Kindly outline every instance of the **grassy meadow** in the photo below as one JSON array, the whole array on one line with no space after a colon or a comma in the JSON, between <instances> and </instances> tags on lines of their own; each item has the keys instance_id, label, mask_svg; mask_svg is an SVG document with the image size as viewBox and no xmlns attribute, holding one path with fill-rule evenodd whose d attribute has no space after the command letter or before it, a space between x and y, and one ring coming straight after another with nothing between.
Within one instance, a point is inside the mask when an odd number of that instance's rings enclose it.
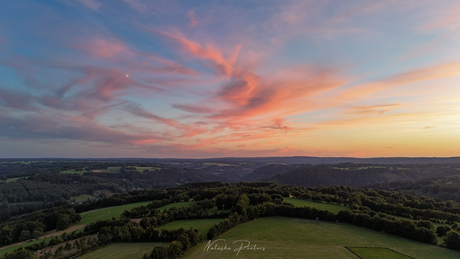
<instances>
[{"instance_id":1,"label":"grassy meadow","mask_svg":"<svg viewBox=\"0 0 460 259\"><path fill-rule=\"evenodd\" d=\"M236 254L235 248L240 247L241 241L236 244L231 243L237 240L248 240L253 248L264 248L264 250L243 250L239 253L238 258L303 258L316 259L335 258L339 259L352 258L359 258L345 247L367 247L388 248L399 253L390 252L388 253L400 256L400 253L414 258L427 259L435 258L440 259L460 258L460 252L442 248L435 245L426 244L364 228L346 224L282 217L270 217L268 218L260 218L240 225L221 235L218 239L225 239L215 242L221 246L228 245L232 250L217 251L213 250L204 251L208 242L202 243L187 253L183 258L235 258ZM367 253L377 253L375 249L370 249ZM378 257L382 258L393 258L397 259L401 257Z\"/></svg>"},{"instance_id":2,"label":"grassy meadow","mask_svg":"<svg viewBox=\"0 0 460 259\"><path fill-rule=\"evenodd\" d=\"M331 204L322 203L304 200L293 198L288 198L284 197L283 199L284 201L292 203L295 207L304 207L302 206L312 207L323 210L327 210L337 214L340 210L350 210L350 208L349 207Z\"/></svg>"},{"instance_id":3,"label":"grassy meadow","mask_svg":"<svg viewBox=\"0 0 460 259\"><path fill-rule=\"evenodd\" d=\"M161 211L169 209L173 207L179 208L186 207L190 206L193 202L186 201L188 202L178 202L165 205L159 208L157 208Z\"/></svg>"},{"instance_id":4,"label":"grassy meadow","mask_svg":"<svg viewBox=\"0 0 460 259\"><path fill-rule=\"evenodd\" d=\"M130 210L131 208L149 204L152 201L144 201L146 202L141 202L123 205L104 208L85 212L81 213L82 220L74 225L86 225L90 223L94 222L98 220L103 220L110 219L113 217L118 217L126 210Z\"/></svg>"},{"instance_id":5,"label":"grassy meadow","mask_svg":"<svg viewBox=\"0 0 460 259\"><path fill-rule=\"evenodd\" d=\"M407 256L391 250L386 248L366 247L355 247L351 248L349 247L350 250L361 257L367 259L379 259L383 258L400 259L411 259L412 257Z\"/></svg>"}]
</instances>

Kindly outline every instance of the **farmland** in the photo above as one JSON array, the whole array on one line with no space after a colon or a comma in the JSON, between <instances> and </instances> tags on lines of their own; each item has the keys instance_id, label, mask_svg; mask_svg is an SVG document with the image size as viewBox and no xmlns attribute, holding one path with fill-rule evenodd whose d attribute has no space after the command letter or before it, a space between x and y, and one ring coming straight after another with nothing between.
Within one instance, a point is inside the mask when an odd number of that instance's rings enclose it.
<instances>
[{"instance_id":1,"label":"farmland","mask_svg":"<svg viewBox=\"0 0 460 259\"><path fill-rule=\"evenodd\" d=\"M219 239L226 239L219 244L236 247L232 242L238 240L247 240L261 249L263 246L266 250L242 250L238 256L240 258L308 258L312 259L319 258L359 258L344 247L368 247L389 248L402 254L417 258L460 258L460 252L441 248L435 245L426 244L390 235L384 233L346 224L281 217L272 217L268 218L262 218L244 223L230 230L219 237ZM203 251L208 243L204 242L185 254L184 258L235 258L236 251L217 251L213 250ZM366 253L373 253L371 249ZM388 257L392 259L401 257Z\"/></svg>"},{"instance_id":2,"label":"farmland","mask_svg":"<svg viewBox=\"0 0 460 259\"><path fill-rule=\"evenodd\" d=\"M190 206L193 203L191 202L175 202L177 203L173 203L165 205L159 208L157 208L161 211L169 209L173 207L179 208L184 207Z\"/></svg>"},{"instance_id":3,"label":"farmland","mask_svg":"<svg viewBox=\"0 0 460 259\"><path fill-rule=\"evenodd\" d=\"M130 210L131 208L146 205L150 203L150 201L146 201L148 202L141 202L111 207L94 210L81 213L82 220L75 225L85 225L96 221L99 220L111 219L113 217L118 217L126 210Z\"/></svg>"},{"instance_id":4,"label":"farmland","mask_svg":"<svg viewBox=\"0 0 460 259\"><path fill-rule=\"evenodd\" d=\"M294 206L299 207L307 206L308 207L312 207L323 210L327 210L333 212L333 213L337 213L341 210L350 210L350 208L349 207L331 204L322 203L304 200L292 198L283 198L284 201L292 203Z\"/></svg>"}]
</instances>

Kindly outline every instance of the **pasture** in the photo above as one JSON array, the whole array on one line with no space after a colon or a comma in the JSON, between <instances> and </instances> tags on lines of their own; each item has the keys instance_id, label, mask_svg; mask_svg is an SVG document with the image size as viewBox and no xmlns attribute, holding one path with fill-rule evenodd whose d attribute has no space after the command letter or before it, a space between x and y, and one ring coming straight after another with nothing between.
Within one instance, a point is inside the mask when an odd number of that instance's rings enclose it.
<instances>
[{"instance_id":1,"label":"pasture","mask_svg":"<svg viewBox=\"0 0 460 259\"><path fill-rule=\"evenodd\" d=\"M117 206L110 207L84 212L80 214L82 218L82 220L74 225L86 225L90 223L94 222L98 220L103 220L110 219L113 217L117 218L118 217L126 210L130 210L134 207L144 206L152 202L150 201L144 201L146 202L141 202L128 204Z\"/></svg>"},{"instance_id":2,"label":"pasture","mask_svg":"<svg viewBox=\"0 0 460 259\"><path fill-rule=\"evenodd\" d=\"M186 207L190 206L193 202L194 201L190 202L189 201L185 202L181 202L171 203L163 206L157 209L161 211L169 209L173 207L179 208Z\"/></svg>"},{"instance_id":3,"label":"pasture","mask_svg":"<svg viewBox=\"0 0 460 259\"><path fill-rule=\"evenodd\" d=\"M312 207L323 210L327 210L337 214L340 210L350 210L350 208L346 206L342 206L338 205L323 203L316 202L304 200L293 198L289 198L283 197L284 201L292 203L295 207L304 207L302 206Z\"/></svg>"},{"instance_id":4,"label":"pasture","mask_svg":"<svg viewBox=\"0 0 460 259\"><path fill-rule=\"evenodd\" d=\"M11 183L16 182L21 178L19 177L15 178L8 178L5 182L7 183Z\"/></svg>"},{"instance_id":5,"label":"pasture","mask_svg":"<svg viewBox=\"0 0 460 259\"><path fill-rule=\"evenodd\" d=\"M439 259L460 258L460 252L442 248L435 245L426 244L368 229L347 224L317 221L284 217L270 217L268 218L260 218L240 225L219 236L220 240L215 243L222 247L226 244L231 250L205 250L208 242L204 242L190 250L183 258L235 258L237 251L241 244L246 245L245 241L233 242L239 240L247 240L251 246L240 251L237 258L307 258L312 259L335 258L339 259L348 258L359 258L345 247L367 247L388 248L404 255L422 259L430 259L435 258Z\"/></svg>"},{"instance_id":6,"label":"pasture","mask_svg":"<svg viewBox=\"0 0 460 259\"><path fill-rule=\"evenodd\" d=\"M383 258L396 259L409 259L413 258L396 252L386 248L366 247L349 247L348 249L350 250L361 257L367 259L379 259Z\"/></svg>"}]
</instances>

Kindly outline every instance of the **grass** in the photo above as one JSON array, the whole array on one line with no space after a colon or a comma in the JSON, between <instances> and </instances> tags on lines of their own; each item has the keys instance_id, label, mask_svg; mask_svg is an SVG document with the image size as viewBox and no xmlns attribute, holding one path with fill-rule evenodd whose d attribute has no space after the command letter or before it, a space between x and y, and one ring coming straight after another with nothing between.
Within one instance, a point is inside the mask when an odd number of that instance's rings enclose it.
<instances>
[{"instance_id":1,"label":"grass","mask_svg":"<svg viewBox=\"0 0 460 259\"><path fill-rule=\"evenodd\" d=\"M75 199L76 202L85 201L87 201L89 199L95 199L96 197L92 195L88 194L82 194L84 195L76 196L72 196L71 199Z\"/></svg>"},{"instance_id":2,"label":"grass","mask_svg":"<svg viewBox=\"0 0 460 259\"><path fill-rule=\"evenodd\" d=\"M157 208L161 211L169 209L173 207L175 207L180 208L189 206L194 202L178 202L174 203L168 204L159 208Z\"/></svg>"},{"instance_id":3,"label":"grass","mask_svg":"<svg viewBox=\"0 0 460 259\"><path fill-rule=\"evenodd\" d=\"M386 248L368 247L352 247L354 248L349 248L351 251L365 259L379 259L383 258L388 259L411 259L411 257L404 255Z\"/></svg>"},{"instance_id":4,"label":"grass","mask_svg":"<svg viewBox=\"0 0 460 259\"><path fill-rule=\"evenodd\" d=\"M92 170L92 172L97 173L121 173L121 167L107 167L109 168L105 169Z\"/></svg>"},{"instance_id":5,"label":"grass","mask_svg":"<svg viewBox=\"0 0 460 259\"><path fill-rule=\"evenodd\" d=\"M346 224L282 217L271 217L267 218L261 218L239 225L218 237L226 241L219 241L222 246L226 244L233 248L240 247L231 242L238 240L247 240L260 249L264 246L265 250L244 250L239 253L238 258L307 258L312 259L321 258L359 258L344 247L378 247L389 248L397 252L419 259L430 259L434 258L441 259L460 258L460 252L442 248L435 245L426 244L364 228ZM186 254L183 258L233 258L237 255L234 250L216 251L204 251L207 242L203 242Z\"/></svg>"},{"instance_id":6,"label":"grass","mask_svg":"<svg viewBox=\"0 0 460 259\"><path fill-rule=\"evenodd\" d=\"M0 248L0 257L3 257L4 255L4 254L12 252L17 249L21 247L21 246L24 247L31 245L41 243L44 239L47 245L52 238L53 237L49 237L42 239L38 239L25 243L17 245L6 247L8 248Z\"/></svg>"},{"instance_id":7,"label":"grass","mask_svg":"<svg viewBox=\"0 0 460 259\"><path fill-rule=\"evenodd\" d=\"M113 259L127 259L125 258L134 259L142 259L144 253L149 255L155 246L168 244L166 243L160 243L144 242L139 243L115 243L96 250L78 257L80 259L104 259L108 258Z\"/></svg>"},{"instance_id":8,"label":"grass","mask_svg":"<svg viewBox=\"0 0 460 259\"><path fill-rule=\"evenodd\" d=\"M211 227L223 219L195 219L193 220L181 220L172 222L159 227L160 228L165 228L169 230L174 229L178 229L182 227L185 229L189 229L191 226L193 229L197 229L200 230L200 236L201 234L203 240L207 240L207 233Z\"/></svg>"},{"instance_id":9,"label":"grass","mask_svg":"<svg viewBox=\"0 0 460 259\"><path fill-rule=\"evenodd\" d=\"M292 203L294 206L299 207L307 206L308 207L312 207L323 210L327 210L333 212L333 213L337 213L342 210L350 210L350 208L345 206L341 206L332 204L321 203L304 200L292 198L283 198L284 201Z\"/></svg>"},{"instance_id":10,"label":"grass","mask_svg":"<svg viewBox=\"0 0 460 259\"><path fill-rule=\"evenodd\" d=\"M74 225L85 225L94 222L98 220L103 220L110 219L113 217L119 217L125 210L129 210L133 208L134 207L136 207L149 204L152 201L148 201L144 202L141 202L110 207L94 210L81 213L82 220L76 224Z\"/></svg>"},{"instance_id":11,"label":"grass","mask_svg":"<svg viewBox=\"0 0 460 259\"><path fill-rule=\"evenodd\" d=\"M74 169L70 169L72 170L67 170L59 172L62 174L77 174L81 175L86 172L88 171L84 170L81 170L77 171Z\"/></svg>"},{"instance_id":12,"label":"grass","mask_svg":"<svg viewBox=\"0 0 460 259\"><path fill-rule=\"evenodd\" d=\"M17 182L19 178L20 180L20 177L19 177L15 178L9 178L6 180L6 184L7 183Z\"/></svg>"}]
</instances>

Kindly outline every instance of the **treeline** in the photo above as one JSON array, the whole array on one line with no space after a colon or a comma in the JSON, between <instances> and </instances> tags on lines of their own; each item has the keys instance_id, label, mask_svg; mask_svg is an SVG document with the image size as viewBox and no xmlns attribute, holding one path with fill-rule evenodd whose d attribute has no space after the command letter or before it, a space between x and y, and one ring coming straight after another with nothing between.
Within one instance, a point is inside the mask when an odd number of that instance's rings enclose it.
<instances>
[{"instance_id":1,"label":"treeline","mask_svg":"<svg viewBox=\"0 0 460 259\"><path fill-rule=\"evenodd\" d=\"M118 164L108 163L95 163L87 166L84 170L83 174L60 173L61 171L75 169L77 165L48 169L44 171L30 171L15 182L0 182L0 200L1 204L0 219L5 220L12 216L46 207L45 205L61 203L68 201L74 196L79 196L83 194L92 194L96 191L101 190L108 190L114 193L121 193L134 190L140 188L148 189L153 188L163 188L175 186L179 183L185 183L199 181L208 181L217 177L212 176L208 176L198 170L192 169L177 168L169 166L161 166L161 169L154 172L142 173L136 171L124 170L125 164L120 165L122 168L121 173L98 173L88 172L88 170L97 170L93 168L99 168L106 169L108 165L113 166ZM117 203L125 203L125 201L118 201L113 200L102 206L113 206ZM153 164L141 164L144 166ZM77 163L81 169L82 165Z\"/></svg>"},{"instance_id":2,"label":"treeline","mask_svg":"<svg viewBox=\"0 0 460 259\"><path fill-rule=\"evenodd\" d=\"M380 189L392 191L398 191L411 194L418 195L422 195L430 197L437 199L448 200L452 200L460 202L460 175L456 175L452 176L440 177L420 180L414 182L402 181L387 183L375 184L368 187L375 189ZM460 171L456 172L460 173Z\"/></svg>"},{"instance_id":3,"label":"treeline","mask_svg":"<svg viewBox=\"0 0 460 259\"><path fill-rule=\"evenodd\" d=\"M104 206L125 204L148 200L154 200L149 204L123 212L122 218L96 222L86 226L84 233L89 234L99 233L99 237L93 242L95 248L111 242L126 241L135 242L145 240L166 240L173 241L174 245L155 249L150 256L164 255L176 257L190 247L185 238L181 241L168 232L159 228L163 225L176 220L206 218L222 218L222 220L211 228L207 234L209 238L214 238L237 225L256 218L275 216L295 217L348 223L427 243L434 243L437 234L446 237L445 246L455 250L459 223L457 218L435 218L444 215L452 216L460 207L458 203L451 201L437 201L430 198L379 190L379 191L342 186L334 186L310 188L282 185L264 182L257 182L226 184L215 182L188 184L182 186L160 190L147 190L119 194L93 202L76 206L74 209L79 212ZM308 207L295 207L291 204L283 201L283 196L349 206L353 211L340 211L337 215L331 212ZM157 209L171 202L190 202L189 206L161 211ZM430 221L421 219L453 223L452 227L435 229ZM403 212L405 216L419 221L397 219L387 214L396 214ZM143 218L140 222L133 222L128 218Z\"/></svg>"},{"instance_id":4,"label":"treeline","mask_svg":"<svg viewBox=\"0 0 460 259\"><path fill-rule=\"evenodd\" d=\"M379 184L384 184L390 182L412 182L424 179L450 176L460 174L456 168L460 168L460 164L453 164L407 165L389 165L367 164L350 164L326 165L317 165L293 170L285 173L281 169L279 174L265 179L265 181L274 182L281 184L294 184L309 187L314 187L320 185L325 185L329 186L338 185L343 185L357 187L369 186ZM280 164L264 167L264 171L258 169L258 174L264 174L265 170L269 175L271 167L280 167ZM283 166L288 168L290 166Z\"/></svg>"},{"instance_id":5,"label":"treeline","mask_svg":"<svg viewBox=\"0 0 460 259\"><path fill-rule=\"evenodd\" d=\"M249 205L249 202L243 201L249 199L243 193L235 207L235 213L211 227L207 234L208 239L213 239L240 224L258 218L263 217L280 216L322 220L326 221L347 223L372 229L422 242L435 244L437 240L434 228L431 222L427 221L419 221L415 223L411 220L407 220L397 219L382 213L378 214L368 208L362 211L352 211L342 210L337 215L329 211L306 207L295 207L291 204L285 202L279 205L269 203L253 205Z\"/></svg>"},{"instance_id":6,"label":"treeline","mask_svg":"<svg viewBox=\"0 0 460 259\"><path fill-rule=\"evenodd\" d=\"M0 245L7 245L18 242L40 237L45 232L53 229L62 230L66 229L71 225L81 220L81 216L76 213L74 209L67 206L60 206L33 213L25 217L10 223L4 223L0 224Z\"/></svg>"}]
</instances>

